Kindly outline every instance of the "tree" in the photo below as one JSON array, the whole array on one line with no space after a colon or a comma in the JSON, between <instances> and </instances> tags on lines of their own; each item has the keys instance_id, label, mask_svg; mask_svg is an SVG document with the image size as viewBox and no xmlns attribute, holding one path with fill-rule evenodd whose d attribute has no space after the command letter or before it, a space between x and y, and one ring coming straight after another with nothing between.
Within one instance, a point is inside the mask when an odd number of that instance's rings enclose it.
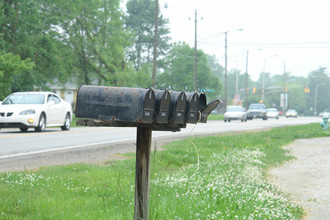
<instances>
[{"instance_id":1,"label":"tree","mask_svg":"<svg viewBox=\"0 0 330 220\"><path fill-rule=\"evenodd\" d=\"M313 115L315 102L315 100L317 105L316 108L316 112L317 114L324 111L330 111L330 104L328 94L330 94L330 79L326 72L326 68L322 67L321 67L317 70L313 71L309 73L308 78L308 82L307 86L309 87L310 93L306 94L305 93L306 99L306 106L305 110L306 114L308 114ZM316 91L317 93L317 97L316 96ZM315 98L317 98L316 102ZM316 90L317 87L317 92Z\"/></svg>"},{"instance_id":2,"label":"tree","mask_svg":"<svg viewBox=\"0 0 330 220\"><path fill-rule=\"evenodd\" d=\"M56 21L51 13L47 13L47 9L49 6L46 1L38 0L23 1L15 0L4 0L2 5L0 7L0 33L2 33L0 42L2 41L3 50L9 53L19 55L22 60L30 59L35 65L32 71L20 71L12 81L11 90L15 91L22 90L31 90L35 87L44 87L47 82L51 81L56 78L66 81L69 70L68 57L64 52L66 49L58 39L58 33L54 29L54 25Z\"/></svg>"},{"instance_id":3,"label":"tree","mask_svg":"<svg viewBox=\"0 0 330 220\"><path fill-rule=\"evenodd\" d=\"M1 100L11 93L11 86L13 82L15 77L21 73L29 71L31 71L34 65L34 63L32 63L30 59L23 60L22 61L18 55L14 55L10 53L0 52L0 100Z\"/></svg>"},{"instance_id":4,"label":"tree","mask_svg":"<svg viewBox=\"0 0 330 220\"><path fill-rule=\"evenodd\" d=\"M119 85L119 79L121 74L125 74L124 48L129 44L127 35L123 29L122 16L119 6L119 0L97 0L93 1L59 0L53 3L55 7L50 9L60 20L58 26L63 30L60 36L62 41L67 47L72 48L73 64L75 72L79 81L86 84L97 83L101 85Z\"/></svg>"},{"instance_id":5,"label":"tree","mask_svg":"<svg viewBox=\"0 0 330 220\"><path fill-rule=\"evenodd\" d=\"M127 11L127 15L125 18L125 24L129 31L131 35L132 42L133 42L132 46L128 48L127 55L130 62L132 62L136 70L140 70L146 64L151 63L153 54L154 37L156 10L156 5L155 0L129 0L126 5ZM158 58L163 57L169 48L169 43L170 37L168 36L169 32L167 25L170 22L161 15L161 12L158 21L158 31L157 50L158 48L157 56ZM156 66L163 67L162 60L158 59Z\"/></svg>"},{"instance_id":6,"label":"tree","mask_svg":"<svg viewBox=\"0 0 330 220\"><path fill-rule=\"evenodd\" d=\"M182 90L193 91L194 85L193 79L194 69L194 49L188 45L184 43L175 43L172 48L169 52L166 60L168 65L164 72L159 77L158 87L163 88L167 88L169 87L175 90ZM197 86L200 90L204 89L210 91L214 90L214 92L206 94L212 98L219 97L221 89L221 84L219 78L211 73L210 67L209 67L206 55L199 49L197 55L198 56L197 69Z\"/></svg>"}]
</instances>

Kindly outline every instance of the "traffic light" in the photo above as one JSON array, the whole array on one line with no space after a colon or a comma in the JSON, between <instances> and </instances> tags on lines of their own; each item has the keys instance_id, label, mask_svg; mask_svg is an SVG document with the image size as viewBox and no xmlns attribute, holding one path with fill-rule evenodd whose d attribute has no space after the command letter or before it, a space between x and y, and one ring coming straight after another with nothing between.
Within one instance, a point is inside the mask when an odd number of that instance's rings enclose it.
<instances>
[{"instance_id":1,"label":"traffic light","mask_svg":"<svg viewBox=\"0 0 330 220\"><path fill-rule=\"evenodd\" d=\"M86 118L85 123L93 123L108 126L131 127L148 126L155 130L164 130L177 131L181 128L186 127L186 123L193 123L195 124L199 122L206 123L208 115L216 108L220 101L218 99L206 104L206 97L204 93L198 92L183 92L162 90L120 87L92 86L84 85L78 89L77 97L76 116L80 118Z\"/></svg>"},{"instance_id":2,"label":"traffic light","mask_svg":"<svg viewBox=\"0 0 330 220\"><path fill-rule=\"evenodd\" d=\"M304 90L305 93L310 93L310 90L308 86L306 86Z\"/></svg>"},{"instance_id":3,"label":"traffic light","mask_svg":"<svg viewBox=\"0 0 330 220\"><path fill-rule=\"evenodd\" d=\"M256 87L254 87L253 90L253 94L257 93L256 92Z\"/></svg>"}]
</instances>

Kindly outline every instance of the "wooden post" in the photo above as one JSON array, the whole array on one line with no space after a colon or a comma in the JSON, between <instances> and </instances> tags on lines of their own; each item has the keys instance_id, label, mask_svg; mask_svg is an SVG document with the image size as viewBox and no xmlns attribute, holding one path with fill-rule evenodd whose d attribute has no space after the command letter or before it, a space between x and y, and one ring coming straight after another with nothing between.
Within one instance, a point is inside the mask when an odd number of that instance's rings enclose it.
<instances>
[{"instance_id":1,"label":"wooden post","mask_svg":"<svg viewBox=\"0 0 330 220\"><path fill-rule=\"evenodd\" d=\"M137 131L136 154L136 164L135 187L135 206L134 219L137 220L142 220L140 219L147 220L148 218L148 210L149 190L150 156L151 146L152 132L152 128L147 128L137 127Z\"/></svg>"}]
</instances>

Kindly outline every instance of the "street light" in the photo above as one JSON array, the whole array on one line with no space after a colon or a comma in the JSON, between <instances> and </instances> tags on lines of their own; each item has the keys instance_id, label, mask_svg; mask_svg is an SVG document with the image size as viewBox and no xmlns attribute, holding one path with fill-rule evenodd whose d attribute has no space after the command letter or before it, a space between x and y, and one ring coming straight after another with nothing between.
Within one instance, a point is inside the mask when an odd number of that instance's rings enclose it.
<instances>
[{"instance_id":1,"label":"street light","mask_svg":"<svg viewBox=\"0 0 330 220\"><path fill-rule=\"evenodd\" d=\"M247 50L246 53L246 65L245 80L245 101L246 107L247 109L249 105L248 102L248 78L249 78L248 74L249 76L248 71L248 64L249 50ZM260 51L263 49L257 49Z\"/></svg>"},{"instance_id":2,"label":"street light","mask_svg":"<svg viewBox=\"0 0 330 220\"><path fill-rule=\"evenodd\" d=\"M325 85L324 81L323 83L320 83L316 85L315 92L314 108L314 116L316 116L316 112L317 100L318 87L322 85Z\"/></svg>"},{"instance_id":3,"label":"street light","mask_svg":"<svg viewBox=\"0 0 330 220\"><path fill-rule=\"evenodd\" d=\"M243 29L231 29L233 30L229 30L223 33L225 33L225 98L224 102L225 106L225 112L227 109L227 36L229 31L243 31Z\"/></svg>"},{"instance_id":4,"label":"street light","mask_svg":"<svg viewBox=\"0 0 330 220\"><path fill-rule=\"evenodd\" d=\"M265 72L266 60L271 57L267 57L269 58L264 58L263 68L262 81L262 92L261 99L263 103L264 101L264 97L265 83ZM278 55L274 55L274 57L278 57Z\"/></svg>"}]
</instances>

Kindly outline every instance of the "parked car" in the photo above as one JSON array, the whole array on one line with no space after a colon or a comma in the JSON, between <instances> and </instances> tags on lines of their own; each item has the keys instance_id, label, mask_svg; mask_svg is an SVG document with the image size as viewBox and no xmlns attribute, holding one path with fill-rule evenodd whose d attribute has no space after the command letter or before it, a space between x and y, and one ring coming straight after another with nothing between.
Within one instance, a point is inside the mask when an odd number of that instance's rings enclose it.
<instances>
[{"instance_id":1,"label":"parked car","mask_svg":"<svg viewBox=\"0 0 330 220\"><path fill-rule=\"evenodd\" d=\"M277 109L275 108L267 108L266 111L267 118L272 118L279 119L279 113Z\"/></svg>"},{"instance_id":2,"label":"parked car","mask_svg":"<svg viewBox=\"0 0 330 220\"><path fill-rule=\"evenodd\" d=\"M241 122L247 121L246 114L246 113L245 109L241 106L227 106L227 110L224 114L224 122L230 122L232 120L241 120Z\"/></svg>"},{"instance_id":3,"label":"parked car","mask_svg":"<svg viewBox=\"0 0 330 220\"><path fill-rule=\"evenodd\" d=\"M72 117L72 109L71 104L66 102L55 94L50 92L18 92L10 95L4 99L0 106L0 128L19 128L22 132L26 132L29 128L33 128L37 131L40 132L44 131L46 127L53 126L60 126L62 130L69 130L70 128Z\"/></svg>"},{"instance_id":4,"label":"parked car","mask_svg":"<svg viewBox=\"0 0 330 220\"><path fill-rule=\"evenodd\" d=\"M247 112L247 118L248 120L252 120L254 118L262 118L263 120L267 120L266 107L263 103L252 103L254 104L250 104L250 105Z\"/></svg>"},{"instance_id":5,"label":"parked car","mask_svg":"<svg viewBox=\"0 0 330 220\"><path fill-rule=\"evenodd\" d=\"M290 117L294 117L297 118L297 111L293 109L290 109L286 111L286 118Z\"/></svg>"}]
</instances>

